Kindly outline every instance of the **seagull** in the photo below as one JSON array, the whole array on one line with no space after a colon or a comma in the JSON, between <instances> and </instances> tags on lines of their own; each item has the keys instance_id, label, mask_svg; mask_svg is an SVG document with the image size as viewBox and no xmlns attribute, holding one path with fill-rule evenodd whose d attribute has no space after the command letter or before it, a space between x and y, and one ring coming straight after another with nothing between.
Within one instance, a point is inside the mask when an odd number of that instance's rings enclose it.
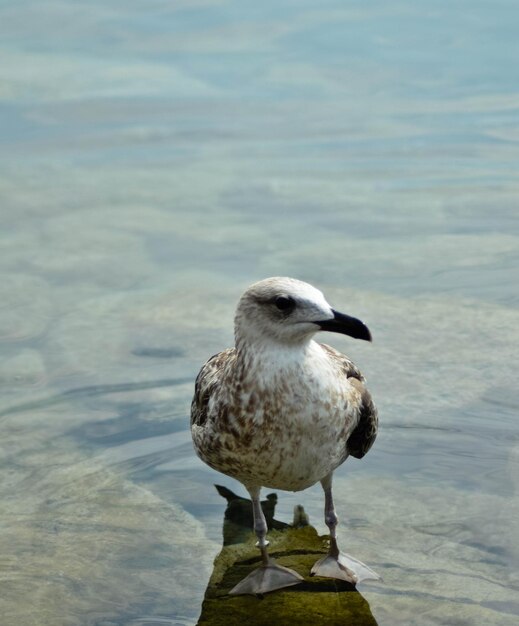
<instances>
[{"instance_id":1,"label":"seagull","mask_svg":"<svg viewBox=\"0 0 519 626\"><path fill-rule=\"evenodd\" d=\"M249 493L253 504L253 523L262 560L261 565L235 586L230 594L261 594L297 584L304 579L296 572L278 564L268 555L267 525L260 501L261 487L293 491L300 491L320 482L324 491L325 522L330 532L329 554L315 562L310 575L341 579L354 584L363 580L381 578L363 563L339 550L336 535L337 519L332 494L333 471L350 456L361 458L369 451L377 435L378 423L377 411L360 371L349 358L328 345L316 342L313 338L318 331L341 333L360 340L372 341L368 327L358 319L334 310L319 290L307 283L289 277L271 277L252 284L239 299L234 320L235 345L211 357L202 367L197 377L191 411L191 431L195 450L199 457L212 468L241 482Z\"/></svg>"}]
</instances>

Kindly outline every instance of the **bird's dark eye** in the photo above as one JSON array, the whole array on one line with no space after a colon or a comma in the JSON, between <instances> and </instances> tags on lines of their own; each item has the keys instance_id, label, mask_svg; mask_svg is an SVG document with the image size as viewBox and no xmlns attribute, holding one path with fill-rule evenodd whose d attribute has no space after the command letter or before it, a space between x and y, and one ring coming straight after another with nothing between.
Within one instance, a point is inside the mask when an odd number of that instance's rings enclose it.
<instances>
[{"instance_id":1,"label":"bird's dark eye","mask_svg":"<svg viewBox=\"0 0 519 626\"><path fill-rule=\"evenodd\" d=\"M295 308L295 302L293 298L286 296L279 296L274 299L275 306L281 311L289 312Z\"/></svg>"}]
</instances>

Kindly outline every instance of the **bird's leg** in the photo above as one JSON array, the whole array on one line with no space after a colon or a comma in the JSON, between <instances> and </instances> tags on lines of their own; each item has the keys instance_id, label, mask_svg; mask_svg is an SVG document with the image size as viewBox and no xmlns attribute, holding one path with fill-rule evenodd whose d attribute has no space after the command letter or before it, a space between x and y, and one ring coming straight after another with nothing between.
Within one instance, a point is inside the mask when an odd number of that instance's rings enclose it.
<instances>
[{"instance_id":1,"label":"bird's leg","mask_svg":"<svg viewBox=\"0 0 519 626\"><path fill-rule=\"evenodd\" d=\"M260 487L247 487L251 496L253 508L254 528L258 540L256 545L260 550L262 559L262 563L260 567L254 570L234 587L229 593L232 595L247 594L262 594L282 588L297 584L303 580L299 574L288 568L278 565L268 554L268 548L269 543L266 538L268 528L262 509L260 502Z\"/></svg>"},{"instance_id":2,"label":"bird's leg","mask_svg":"<svg viewBox=\"0 0 519 626\"><path fill-rule=\"evenodd\" d=\"M329 529L330 533L330 545L328 555L322 558L315 563L311 571L311 575L314 575L345 580L353 584L367 579L376 580L381 579L378 575L366 565L354 558L340 551L337 544L336 529L338 521L333 502L332 487L332 473L321 481L325 497L325 522Z\"/></svg>"},{"instance_id":3,"label":"bird's leg","mask_svg":"<svg viewBox=\"0 0 519 626\"><path fill-rule=\"evenodd\" d=\"M336 536L336 529L338 522L338 518L336 514L333 499L331 484L331 477L330 477L326 486L323 484L325 499L325 521L330 533L330 550L329 548L330 555L338 555L339 553Z\"/></svg>"},{"instance_id":4,"label":"bird's leg","mask_svg":"<svg viewBox=\"0 0 519 626\"><path fill-rule=\"evenodd\" d=\"M269 564L269 559L267 547L268 547L269 543L266 537L268 530L267 522L262 509L259 495L260 491L258 488L256 496L251 493L253 509L254 529L258 540L256 545L260 550L262 558L262 563L263 567L267 567Z\"/></svg>"}]
</instances>

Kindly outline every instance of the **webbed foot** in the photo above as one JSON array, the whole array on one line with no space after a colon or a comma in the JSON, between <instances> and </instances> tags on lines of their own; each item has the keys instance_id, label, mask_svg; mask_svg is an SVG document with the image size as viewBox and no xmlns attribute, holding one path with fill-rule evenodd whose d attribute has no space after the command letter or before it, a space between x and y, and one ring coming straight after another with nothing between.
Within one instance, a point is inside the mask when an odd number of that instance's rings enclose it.
<instances>
[{"instance_id":1,"label":"webbed foot","mask_svg":"<svg viewBox=\"0 0 519 626\"><path fill-rule=\"evenodd\" d=\"M270 557L268 564L261 566L250 573L229 592L230 595L250 594L254 595L267 593L279 589L297 584L304 580L298 573L290 569L277 564Z\"/></svg>"},{"instance_id":2,"label":"webbed foot","mask_svg":"<svg viewBox=\"0 0 519 626\"><path fill-rule=\"evenodd\" d=\"M347 554L339 552L337 556L329 554L316 562L312 568L311 573L312 576L318 576L343 580L355 584L364 580L380 580L380 576L363 563Z\"/></svg>"}]
</instances>

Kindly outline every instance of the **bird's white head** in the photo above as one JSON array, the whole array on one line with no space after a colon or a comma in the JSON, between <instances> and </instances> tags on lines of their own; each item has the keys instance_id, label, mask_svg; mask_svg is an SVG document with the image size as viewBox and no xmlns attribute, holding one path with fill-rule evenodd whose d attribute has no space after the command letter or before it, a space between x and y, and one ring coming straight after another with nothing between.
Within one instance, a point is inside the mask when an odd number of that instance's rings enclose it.
<instances>
[{"instance_id":1,"label":"bird's white head","mask_svg":"<svg viewBox=\"0 0 519 626\"><path fill-rule=\"evenodd\" d=\"M321 330L343 333L360 339L371 340L371 336L367 327L359 320L336 311L330 306L321 292L310 284L289 277L272 277L253 284L243 294L238 304L235 319L235 332L236 346L271 343L290 345L295 345L307 343L315 333Z\"/></svg>"}]
</instances>

